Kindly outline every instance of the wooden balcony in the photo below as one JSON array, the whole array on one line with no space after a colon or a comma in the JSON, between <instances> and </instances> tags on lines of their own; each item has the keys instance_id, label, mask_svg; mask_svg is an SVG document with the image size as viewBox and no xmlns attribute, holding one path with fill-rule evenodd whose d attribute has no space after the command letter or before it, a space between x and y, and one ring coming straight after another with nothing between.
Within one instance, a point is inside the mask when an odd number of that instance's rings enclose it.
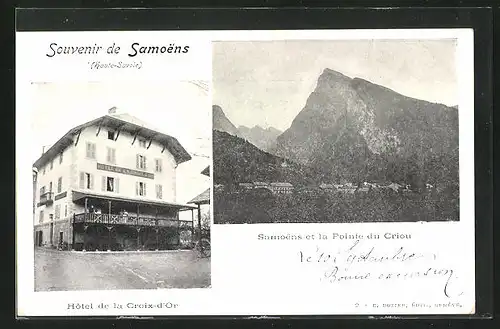
<instances>
[{"instance_id":1,"label":"wooden balcony","mask_svg":"<svg viewBox=\"0 0 500 329\"><path fill-rule=\"evenodd\" d=\"M107 225L125 225L138 226L161 227L171 227L192 228L192 221L181 221L174 219L158 218L158 219L133 215L126 215L128 216L113 214L79 213L81 214L75 214L73 221L75 223L102 224Z\"/></svg>"},{"instance_id":2,"label":"wooden balcony","mask_svg":"<svg viewBox=\"0 0 500 329\"><path fill-rule=\"evenodd\" d=\"M49 191L45 193L40 196L40 201L37 206L41 206L44 205L48 206L54 203L54 193Z\"/></svg>"}]
</instances>

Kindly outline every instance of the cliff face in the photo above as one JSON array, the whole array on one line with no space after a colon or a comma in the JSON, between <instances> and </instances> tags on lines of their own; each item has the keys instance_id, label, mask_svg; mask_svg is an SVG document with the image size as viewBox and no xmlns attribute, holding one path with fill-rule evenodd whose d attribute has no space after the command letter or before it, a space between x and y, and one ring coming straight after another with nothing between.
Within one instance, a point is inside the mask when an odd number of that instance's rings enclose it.
<instances>
[{"instance_id":1,"label":"cliff face","mask_svg":"<svg viewBox=\"0 0 500 329\"><path fill-rule=\"evenodd\" d=\"M213 105L213 130L223 131L235 136L239 134L238 130L226 116L221 107L217 105Z\"/></svg>"},{"instance_id":2,"label":"cliff face","mask_svg":"<svg viewBox=\"0 0 500 329\"><path fill-rule=\"evenodd\" d=\"M262 150L268 152L272 152L276 145L276 141L278 136L282 133L281 131L272 127L265 129L259 126L255 126L251 128L244 126L239 126L238 129L241 137L246 139L253 144Z\"/></svg>"},{"instance_id":3,"label":"cliff face","mask_svg":"<svg viewBox=\"0 0 500 329\"><path fill-rule=\"evenodd\" d=\"M458 178L458 109L407 97L386 88L358 78L353 79L333 70L325 69L319 78L315 89L309 97L304 108L296 117L289 128L277 138L276 155L310 166L323 179L339 179L354 180L358 179L397 180L437 180L445 176L450 179Z\"/></svg>"},{"instance_id":4,"label":"cliff face","mask_svg":"<svg viewBox=\"0 0 500 329\"><path fill-rule=\"evenodd\" d=\"M282 133L280 130L270 127L265 129L259 126L255 126L251 128L244 126L240 126L237 128L226 116L222 108L217 105L213 105L213 130L224 132L234 136L237 136L246 140L256 146L263 151L270 152L275 149L277 137Z\"/></svg>"}]
</instances>

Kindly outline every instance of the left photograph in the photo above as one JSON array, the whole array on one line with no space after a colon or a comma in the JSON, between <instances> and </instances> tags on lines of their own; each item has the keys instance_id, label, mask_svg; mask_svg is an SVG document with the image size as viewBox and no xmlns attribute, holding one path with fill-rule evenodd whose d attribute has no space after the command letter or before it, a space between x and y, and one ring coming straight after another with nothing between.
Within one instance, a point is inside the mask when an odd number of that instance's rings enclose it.
<instances>
[{"instance_id":1,"label":"left photograph","mask_svg":"<svg viewBox=\"0 0 500 329\"><path fill-rule=\"evenodd\" d=\"M211 202L210 188L212 184L209 169L212 163L212 124L208 81L165 81L133 82L68 82L64 83L32 82L31 155L33 162L33 219L35 291L52 291L125 289L211 288L210 248Z\"/></svg>"}]
</instances>

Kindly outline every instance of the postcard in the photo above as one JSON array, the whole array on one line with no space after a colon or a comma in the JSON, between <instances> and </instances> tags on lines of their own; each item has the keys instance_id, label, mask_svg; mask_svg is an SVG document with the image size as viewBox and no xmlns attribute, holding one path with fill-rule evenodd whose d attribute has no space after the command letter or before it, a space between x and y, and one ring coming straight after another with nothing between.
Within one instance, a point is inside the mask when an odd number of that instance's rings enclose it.
<instances>
[{"instance_id":1,"label":"postcard","mask_svg":"<svg viewBox=\"0 0 500 329\"><path fill-rule=\"evenodd\" d=\"M469 29L382 30L16 32L16 54L17 310L18 317L42 316L331 315L475 314L474 170L474 103L473 32Z\"/></svg>"}]
</instances>

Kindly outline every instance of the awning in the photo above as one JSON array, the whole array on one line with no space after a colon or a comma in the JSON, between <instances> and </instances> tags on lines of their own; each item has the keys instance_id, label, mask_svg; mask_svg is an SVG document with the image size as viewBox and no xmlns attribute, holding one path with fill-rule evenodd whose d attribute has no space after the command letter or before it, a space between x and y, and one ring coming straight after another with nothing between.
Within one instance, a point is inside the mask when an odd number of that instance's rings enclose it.
<instances>
[{"instance_id":1,"label":"awning","mask_svg":"<svg viewBox=\"0 0 500 329\"><path fill-rule=\"evenodd\" d=\"M190 201L187 203L200 204L209 204L210 202L210 189L208 189L206 190L194 198Z\"/></svg>"},{"instance_id":2,"label":"awning","mask_svg":"<svg viewBox=\"0 0 500 329\"><path fill-rule=\"evenodd\" d=\"M196 207L191 205L169 202L138 199L122 197L105 195L95 193L91 193L79 191L73 191L72 196L73 202L78 202L85 198L90 198L103 200L108 201L124 202L136 204L140 204L160 207L175 208L179 210L187 210L196 209Z\"/></svg>"}]
</instances>

